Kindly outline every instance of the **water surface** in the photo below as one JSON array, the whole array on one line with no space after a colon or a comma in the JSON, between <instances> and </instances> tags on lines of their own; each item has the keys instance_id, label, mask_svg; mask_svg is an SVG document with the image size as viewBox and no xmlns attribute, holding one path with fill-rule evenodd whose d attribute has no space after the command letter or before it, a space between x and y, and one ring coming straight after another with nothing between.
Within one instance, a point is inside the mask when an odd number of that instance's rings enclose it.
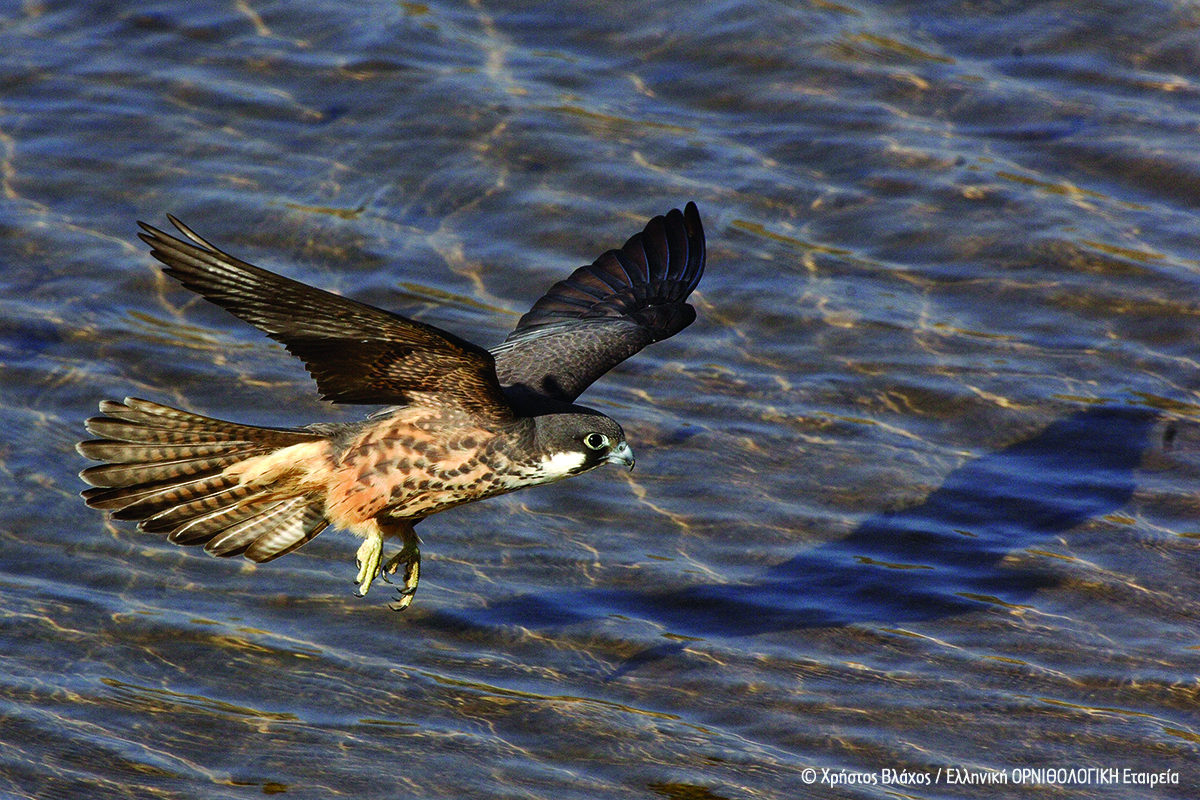
<instances>
[{"instance_id":1,"label":"water surface","mask_svg":"<svg viewBox=\"0 0 1200 800\"><path fill-rule=\"evenodd\" d=\"M1097 768L1178 774L1179 785L993 785L987 797L1186 797L1200 781L1197 676L1200 672L1200 436L1198 395L1200 15L1187 3L703 3L699 4L166 3L28 3L0 11L0 468L0 795L22 797L692 798L978 796L984 791L946 783L947 771ZM259 567L173 546L83 507L74 444L100 399L135 395L242 422L289 426L365 413L322 404L301 365L265 337L164 279L135 236L137 218L161 225L170 212L237 256L494 345L548 285L688 199L700 204L710 243L695 325L615 370L582 398L622 422L639 459L632 475L613 469L447 512L424 523L422 592L404 615L389 612L384 591L353 597L353 538L332 530L289 557ZM938 785L809 785L821 773L942 775Z\"/></svg>"}]
</instances>

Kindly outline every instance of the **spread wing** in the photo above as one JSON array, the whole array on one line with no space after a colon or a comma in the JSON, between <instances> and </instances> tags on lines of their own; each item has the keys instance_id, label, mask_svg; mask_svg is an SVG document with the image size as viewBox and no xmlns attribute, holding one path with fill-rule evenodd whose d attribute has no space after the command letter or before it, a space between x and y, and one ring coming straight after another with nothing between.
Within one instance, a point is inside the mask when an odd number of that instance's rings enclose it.
<instances>
[{"instance_id":1,"label":"spread wing","mask_svg":"<svg viewBox=\"0 0 1200 800\"><path fill-rule=\"evenodd\" d=\"M697 206L689 202L682 213L677 209L651 219L643 231L629 239L621 249L607 251L591 265L580 267L568 278L554 285L521 320L504 342L493 349L498 377L503 386L517 386L570 403L604 373L648 345L667 338L686 328L696 317L694 309L685 301L701 279L705 261L705 239Z\"/></svg>"},{"instance_id":2,"label":"spread wing","mask_svg":"<svg viewBox=\"0 0 1200 800\"><path fill-rule=\"evenodd\" d=\"M174 217L168 218L189 241L183 241L142 222L140 237L152 246L152 255L167 266L164 272L215 304L261 329L305 363L323 398L333 402L371 404L408 404L419 394L437 398L433 402L457 406L484 419L503 421L514 416L496 378L493 358L486 350L437 328L297 282L232 257L198 236Z\"/></svg>"}]
</instances>

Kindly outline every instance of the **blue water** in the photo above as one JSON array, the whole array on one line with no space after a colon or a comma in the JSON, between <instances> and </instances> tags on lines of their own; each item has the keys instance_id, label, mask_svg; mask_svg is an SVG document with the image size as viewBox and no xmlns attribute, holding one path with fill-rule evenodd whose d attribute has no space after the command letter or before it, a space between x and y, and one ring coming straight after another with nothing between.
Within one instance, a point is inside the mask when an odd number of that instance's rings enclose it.
<instances>
[{"instance_id":1,"label":"blue water","mask_svg":"<svg viewBox=\"0 0 1200 800\"><path fill-rule=\"evenodd\" d=\"M690 4L166 3L34 3L0 8L0 737L0 796L29 797L699 798L892 797L1190 797L1200 783L1200 618L1199 231L1200 16L1186 3L728 3ZM392 614L385 590L353 597L355 539L331 530L287 558L259 566L170 545L83 507L74 445L99 399L138 396L237 421L278 426L357 417L368 410L324 405L300 364L262 335L164 279L136 236L136 219L161 226L170 212L234 255L494 345L550 284L688 199L701 207L710 255L693 326L616 369L581 399L622 422L639 461L632 475L615 469L453 510L423 522L422 588L412 609ZM1037 787L1034 770L1079 768L1175 775L1165 786L1093 780ZM1002 772L1011 782L982 789L948 783L949 770ZM877 781L830 786L823 770ZM931 784L877 783L904 770Z\"/></svg>"}]
</instances>

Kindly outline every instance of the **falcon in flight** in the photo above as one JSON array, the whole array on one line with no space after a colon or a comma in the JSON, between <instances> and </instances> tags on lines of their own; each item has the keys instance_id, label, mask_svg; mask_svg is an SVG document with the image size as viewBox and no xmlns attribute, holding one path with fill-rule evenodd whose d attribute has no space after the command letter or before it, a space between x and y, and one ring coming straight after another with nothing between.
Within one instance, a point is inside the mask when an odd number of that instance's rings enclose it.
<instances>
[{"instance_id":1,"label":"falcon in flight","mask_svg":"<svg viewBox=\"0 0 1200 800\"><path fill-rule=\"evenodd\" d=\"M487 350L441 329L280 276L229 255L169 216L184 240L141 222L142 237L171 278L274 338L305 363L323 398L331 402L388 406L357 423L317 423L299 428L266 428L221 421L136 398L100 403L101 415L85 422L92 439L77 445L82 456L104 463L83 470L86 503L179 545L202 545L213 555L267 562L301 547L332 524L365 539L357 552L359 596L366 593L374 580L404 569L397 609L410 605L420 573L420 550L414 526L426 517L454 506L577 475L609 462L632 468L635 459L618 422L573 402L591 383L647 345L668 338L691 324L697 315L686 300L703 276L706 243L695 203L649 220L643 231L551 287L500 345ZM401 550L384 562L383 545L388 537L400 540Z\"/></svg>"}]
</instances>

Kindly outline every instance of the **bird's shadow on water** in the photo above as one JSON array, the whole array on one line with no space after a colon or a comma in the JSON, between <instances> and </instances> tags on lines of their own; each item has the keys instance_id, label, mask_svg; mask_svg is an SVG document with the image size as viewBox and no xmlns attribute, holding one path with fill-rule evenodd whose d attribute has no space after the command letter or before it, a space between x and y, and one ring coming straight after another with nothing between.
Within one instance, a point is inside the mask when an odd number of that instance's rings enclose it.
<instances>
[{"instance_id":1,"label":"bird's shadow on water","mask_svg":"<svg viewBox=\"0 0 1200 800\"><path fill-rule=\"evenodd\" d=\"M1008 553L1040 545L1055 535L1126 505L1135 489L1134 475L1158 412L1130 407L1091 407L1055 422L1035 436L964 464L950 473L942 485L917 505L872 516L844 539L808 550L770 569L752 583L704 585L663 591L589 590L514 596L468 613L474 624L513 624L535 628L555 628L618 613L652 621L674 634L697 636L743 636L775 631L866 622L911 622L964 613L1001 603L1017 604L1060 580L1053 572L1013 569L1000 564ZM676 651L682 646L672 642L638 654L617 670L617 675Z\"/></svg>"}]
</instances>

